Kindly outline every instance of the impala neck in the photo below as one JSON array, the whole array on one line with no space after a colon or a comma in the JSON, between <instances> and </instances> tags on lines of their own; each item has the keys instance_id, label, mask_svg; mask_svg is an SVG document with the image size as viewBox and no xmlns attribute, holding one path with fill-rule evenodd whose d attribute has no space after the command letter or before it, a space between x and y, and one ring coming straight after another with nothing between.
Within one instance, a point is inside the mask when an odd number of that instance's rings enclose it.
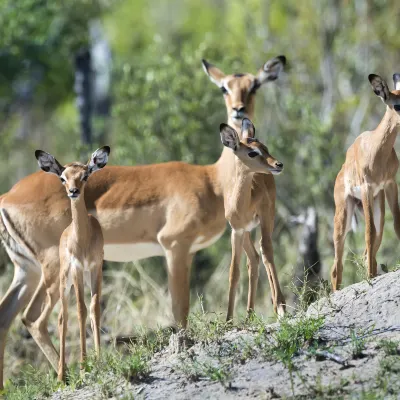
<instances>
[{"instance_id":1,"label":"impala neck","mask_svg":"<svg viewBox=\"0 0 400 400\"><path fill-rule=\"evenodd\" d=\"M240 214L241 210L246 210L250 208L251 198L251 189L254 173L246 169L246 170L239 166L237 162L235 162L235 172L231 178L232 182L226 189L224 194L225 202L225 213L228 215L233 215L236 213Z\"/></svg>"},{"instance_id":2,"label":"impala neck","mask_svg":"<svg viewBox=\"0 0 400 400\"><path fill-rule=\"evenodd\" d=\"M396 111L388 107L387 107L385 115L376 129L374 137L376 137L379 141L379 146L379 150L386 149L389 154L394 146L400 124L400 118Z\"/></svg>"},{"instance_id":3,"label":"impala neck","mask_svg":"<svg viewBox=\"0 0 400 400\"><path fill-rule=\"evenodd\" d=\"M90 227L89 224L89 220L83 191L80 195L77 200L71 200L72 225L71 223L74 236L80 244L81 243L86 240L89 234Z\"/></svg>"},{"instance_id":4,"label":"impala neck","mask_svg":"<svg viewBox=\"0 0 400 400\"><path fill-rule=\"evenodd\" d=\"M235 161L235 157L232 151L226 147L224 147L220 157L217 162L213 165L216 170L217 180L217 188L216 192L222 193L226 199L227 193L231 192L231 188L236 185L237 175L237 168ZM227 123L237 131L240 136L241 134L241 127L242 121L233 119L229 116ZM252 113L247 116L251 120L254 118ZM227 114L230 115L229 109ZM253 177L254 173L250 176Z\"/></svg>"}]
</instances>

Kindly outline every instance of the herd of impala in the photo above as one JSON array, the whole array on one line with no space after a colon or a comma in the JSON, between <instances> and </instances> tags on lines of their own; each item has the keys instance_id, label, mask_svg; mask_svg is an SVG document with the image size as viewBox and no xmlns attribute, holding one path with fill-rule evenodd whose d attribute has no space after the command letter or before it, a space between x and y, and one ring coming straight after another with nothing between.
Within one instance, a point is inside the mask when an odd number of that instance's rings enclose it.
<instances>
[{"instance_id":1,"label":"herd of impala","mask_svg":"<svg viewBox=\"0 0 400 400\"><path fill-rule=\"evenodd\" d=\"M246 252L249 281L247 311L253 311L259 272L259 255L250 236L250 231L260 224L261 229L260 252L268 275L275 314L284 315L285 301L279 283L274 261L272 242L276 192L274 177L282 172L284 166L270 154L266 145L257 140L252 122L256 92L264 83L277 79L286 62L285 56L279 56L266 62L256 75L250 73L227 75L203 59L203 67L210 80L223 91L229 121L220 125L221 142L224 146L221 156L215 164L202 166L176 162L130 167L106 166L111 149L107 145L96 150L87 164L76 162L63 166L50 154L40 150L34 153L42 170L22 179L0 198L0 237L15 268L13 281L0 303L0 390L3 386L4 353L7 333L14 318L24 308L23 323L56 371L60 380L65 380L65 339L67 327L67 299L73 285L77 299L82 362L86 352L85 328L87 313L83 295L85 282L91 287L90 316L97 355L100 347L99 319L103 259L120 262L132 261L155 256L165 256L167 263L169 292L172 300L172 310L176 325L186 329L189 307L189 277L193 254L217 241L224 232L228 221L232 229L231 237L232 253L229 280L229 298L227 318L232 320L242 251ZM334 234L335 257L331 275L333 290L340 289L342 278L344 241L357 205L365 217L365 253L369 276L374 277L377 273L376 255L382 239L384 216L385 194L393 215L395 231L400 240L400 214L395 176L398 168L398 159L393 148L400 123L400 74L394 74L395 90L390 91L386 82L377 75L369 75L369 81L375 93L386 104L386 113L375 130L362 133L348 149L345 162L337 177L334 192L335 205ZM59 319L60 351L55 350L48 332L48 318L60 297L62 302Z\"/></svg>"}]
</instances>

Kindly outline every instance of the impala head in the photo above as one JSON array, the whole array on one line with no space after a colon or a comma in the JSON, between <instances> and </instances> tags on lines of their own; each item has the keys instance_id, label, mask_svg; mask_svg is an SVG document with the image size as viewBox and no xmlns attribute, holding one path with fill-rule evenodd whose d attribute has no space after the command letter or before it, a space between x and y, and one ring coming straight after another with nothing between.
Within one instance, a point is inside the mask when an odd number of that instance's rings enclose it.
<instances>
[{"instance_id":1,"label":"impala head","mask_svg":"<svg viewBox=\"0 0 400 400\"><path fill-rule=\"evenodd\" d=\"M103 146L94 152L86 165L78 162L67 164L64 167L50 154L41 150L36 150L35 155L38 161L39 166L43 171L57 175L66 189L68 197L72 199L77 199L83 191L85 185L90 175L95 172L103 168L107 163L110 150L110 146Z\"/></svg>"},{"instance_id":2,"label":"impala head","mask_svg":"<svg viewBox=\"0 0 400 400\"><path fill-rule=\"evenodd\" d=\"M376 95L380 97L385 104L391 109L394 110L400 117L400 74L396 72L393 76L394 86L395 90L390 91L386 82L379 75L371 74L368 77L371 85Z\"/></svg>"},{"instance_id":3,"label":"impala head","mask_svg":"<svg viewBox=\"0 0 400 400\"><path fill-rule=\"evenodd\" d=\"M274 158L269 152L267 146L260 142L255 137L255 130L254 126L250 120L245 117L242 122L241 134L242 138L240 140L238 133L230 126L224 123L220 125L220 130L221 140L224 145L232 150L239 161L244 168L251 172L256 172L261 173L279 175L283 170L283 164Z\"/></svg>"},{"instance_id":4,"label":"impala head","mask_svg":"<svg viewBox=\"0 0 400 400\"><path fill-rule=\"evenodd\" d=\"M286 56L278 56L266 62L256 75L248 73L242 73L226 75L216 67L205 60L202 60L203 68L212 82L216 84L221 90L224 96L229 120L229 123L240 128L242 119L246 117L253 119L255 95L260 86L266 82L276 80L286 63Z\"/></svg>"}]
</instances>

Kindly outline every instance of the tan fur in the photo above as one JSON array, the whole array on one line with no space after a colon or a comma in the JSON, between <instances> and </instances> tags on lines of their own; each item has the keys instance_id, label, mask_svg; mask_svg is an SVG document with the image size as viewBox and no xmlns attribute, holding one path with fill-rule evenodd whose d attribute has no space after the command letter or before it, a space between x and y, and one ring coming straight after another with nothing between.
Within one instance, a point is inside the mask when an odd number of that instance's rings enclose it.
<instances>
[{"instance_id":1,"label":"tan fur","mask_svg":"<svg viewBox=\"0 0 400 400\"><path fill-rule=\"evenodd\" d=\"M344 243L346 235L350 229L352 216L357 205L361 206L365 217L365 229L366 257L369 278L375 277L377 273L376 255L381 243L384 224L385 202L385 194L394 218L394 229L400 240L400 212L398 204L398 190L395 178L399 164L397 156L393 147L395 142L400 122L399 112L395 110L394 106L400 105L400 91L389 92L386 82L376 75L370 75L370 82L376 92L382 99L386 105L386 112L381 122L375 130L362 133L349 148L346 154L346 159L336 179L334 194L336 208L334 222L334 235L335 257L331 272L331 278L333 290L339 290L342 280Z\"/></svg>"},{"instance_id":2,"label":"tan fur","mask_svg":"<svg viewBox=\"0 0 400 400\"><path fill-rule=\"evenodd\" d=\"M58 370L58 377L59 381L65 381L65 345L68 316L68 294L70 287L67 281L72 280L76 295L80 333L81 354L80 358L81 366L86 356L86 325L87 311L84 300L84 272L89 273L92 299L90 309L91 323L97 356L100 352L100 305L103 257L103 236L99 222L91 215L87 213L84 197L85 182L81 179L88 171L88 166L76 163L67 165L63 175L65 179L65 187L68 194L69 188L77 188L80 192L78 199L71 199L72 222L64 231L61 236L59 249L60 257L60 288L61 308L59 318L60 350L60 358Z\"/></svg>"},{"instance_id":3,"label":"tan fur","mask_svg":"<svg viewBox=\"0 0 400 400\"><path fill-rule=\"evenodd\" d=\"M248 256L249 289L248 294L248 313L253 312L258 278L258 269L259 257L250 238L249 232L254 226L254 221L260 217L259 206L261 198L260 194L252 189L255 174L278 174L283 170L283 165L270 155L267 147L263 143L253 141L254 135L254 128L251 123L251 129L242 129L242 133L238 148L232 151L235 157L233 174L231 179L233 183L224 196L225 210L225 216L232 228L231 238L232 252L229 281L229 296L227 320L232 320L235 302L235 296L240 274L239 265L243 248ZM266 268L271 285L271 289L275 312L284 312L284 302L274 264L264 256L272 253L272 247L270 243L263 255L263 262ZM269 237L267 232L262 231L261 245L265 245L265 238ZM258 150L259 155L250 158L248 154ZM269 207L268 212L274 214L274 210ZM230 130L226 126L225 132ZM244 125L246 120L242 120ZM235 132L233 129L231 135Z\"/></svg>"},{"instance_id":4,"label":"tan fur","mask_svg":"<svg viewBox=\"0 0 400 400\"><path fill-rule=\"evenodd\" d=\"M280 288L275 266L272 243L272 234L274 226L276 191L274 177L270 174L255 173L251 182L245 189L251 191L251 204L247 209L247 215L246 220L251 217L254 219L258 218L261 226L261 233L260 248L263 262L266 268L271 289L274 312L283 315L285 311L285 300ZM285 59L282 55L266 62L256 76L249 74L243 74L242 76L226 75L216 67L203 60L203 66L212 81L220 87L226 87L227 91L224 96L228 117L228 124L240 133L242 117L252 118L254 112L255 88L267 81L276 79L285 63ZM248 312L253 311L258 277L258 268L259 256L250 237L250 233L246 231L243 235L243 242L236 239L234 243L232 237L232 258L230 272L230 292L227 319L232 318L234 303L234 293L239 278L237 266L240 260L242 244L248 259L247 264L249 277ZM230 150L224 148L221 158L229 171L234 171L235 158ZM245 107L239 118L235 118L237 110ZM225 209L228 201L225 195ZM234 185L234 178L230 184Z\"/></svg>"},{"instance_id":5,"label":"tan fur","mask_svg":"<svg viewBox=\"0 0 400 400\"><path fill-rule=\"evenodd\" d=\"M94 213L101 225L105 244L130 244L148 242L160 244L167 260L169 289L171 294L173 315L177 324L186 327L189 308L189 278L192 255L190 249L197 240L206 247L210 241L223 233L226 226L224 206L224 195L231 186L234 167L234 157L229 149L224 149L219 160L214 165L200 166L176 162L133 167L107 166L90 178L85 189L85 199L87 210ZM17 313L26 306L23 319L25 325L57 372L59 357L50 339L47 328L48 318L59 297L58 277L59 273L59 240L64 230L71 222L70 200L65 196L65 190L56 176L39 171L21 180L0 199L0 209L4 211L15 230L3 229L5 239L18 243L18 247L7 251L14 263L17 277L0 303L0 341L0 371L2 371L5 340L8 329ZM273 228L275 207L275 183L272 175L255 174L252 184L253 205L260 220L262 232L261 247L263 261L267 263L275 312L279 303L284 303L275 274L271 237ZM257 253L252 242L245 233L245 249L253 272L258 267ZM47 273L48 278L36 279L31 278L37 269L38 262ZM27 248L32 250L33 257L17 258L17 252ZM242 91L244 103L255 101ZM250 106L247 116L251 118L254 109ZM229 123L232 124L231 109L228 107ZM276 62L269 70L276 74ZM0 225L6 225L2 216ZM232 77L230 85L235 85Z\"/></svg>"}]
</instances>

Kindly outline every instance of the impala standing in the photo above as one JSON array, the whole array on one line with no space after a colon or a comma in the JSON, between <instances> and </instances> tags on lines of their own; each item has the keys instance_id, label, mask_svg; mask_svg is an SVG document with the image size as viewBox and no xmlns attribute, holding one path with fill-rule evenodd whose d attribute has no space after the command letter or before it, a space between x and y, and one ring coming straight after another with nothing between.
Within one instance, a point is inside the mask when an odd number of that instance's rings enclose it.
<instances>
[{"instance_id":1,"label":"impala standing","mask_svg":"<svg viewBox=\"0 0 400 400\"><path fill-rule=\"evenodd\" d=\"M235 182L233 186L228 189L224 195L225 201L225 215L232 228L231 238L232 250L232 259L230 269L228 314L227 315L228 320L232 318L239 273L239 267L243 246L244 236L254 227L256 216L256 204L253 200L253 195L251 189L253 179L255 173L278 175L283 171L283 164L271 156L267 147L255 138L255 127L248 118L242 120L241 140L234 128L222 123L220 127L221 140L224 145L231 150L235 157L235 169L232 178ZM249 286L248 297L249 311L254 309L254 305L258 276L258 263L257 266L253 265L253 269L249 271ZM268 270L268 265L265 265Z\"/></svg>"},{"instance_id":2,"label":"impala standing","mask_svg":"<svg viewBox=\"0 0 400 400\"><path fill-rule=\"evenodd\" d=\"M222 235L226 227L224 207L224 192L232 185L233 157L227 148L215 164L207 166L199 166L178 162L132 167L108 166L92 176L85 189L85 200L87 209L96 216L102 228L104 239L104 259L114 261L125 262L156 256L165 256L167 261L168 281L172 302L172 310L176 323L186 328L189 306L189 275L192 258L194 253L211 245ZM40 171L21 180L7 193L0 198L0 236L15 267L13 282L0 303L0 386L3 381L3 362L6 337L9 328L17 313L25 307L23 322L56 371L59 358L50 338L47 327L50 314L59 297L58 277L59 273L59 241L62 233L71 222L70 200L65 196L65 190L57 177ZM236 103L228 107L229 121L240 121L246 115L252 117L256 89L269 80L277 79L284 63L284 57L278 57L266 63L257 75L225 76L224 83L232 93L226 96L234 98ZM264 175L268 179L258 178L258 203L259 216L263 233L262 252L268 263L275 310L280 306L281 299L273 259L271 239L274 211L275 187L272 175ZM244 246L252 265L258 264L257 254L249 236L245 234ZM247 111L232 109L240 103ZM47 278L41 274L42 269L47 271ZM45 284L48 278L53 284Z\"/></svg>"},{"instance_id":3,"label":"impala standing","mask_svg":"<svg viewBox=\"0 0 400 400\"><path fill-rule=\"evenodd\" d=\"M334 233L335 258L331 273L331 278L333 290L339 290L342 280L343 266L342 262L345 238L351 227L351 221L356 206L361 206L365 217L365 229L366 257L369 277L375 277L377 273L376 255L381 243L384 225L385 203L385 194L394 219L394 228L397 236L400 240L400 212L398 202L398 190L395 178L399 164L397 156L393 148L400 125L400 74L393 74L395 91L389 91L388 85L380 76L371 74L368 78L376 95L380 97L386 106L386 112L378 127L372 131L367 131L358 136L347 152L345 162L336 179L334 191L335 206Z\"/></svg>"},{"instance_id":4,"label":"impala standing","mask_svg":"<svg viewBox=\"0 0 400 400\"><path fill-rule=\"evenodd\" d=\"M285 312L285 300L280 288L275 266L272 243L272 234L274 226L276 190L273 174L255 173L248 189L251 194L251 209L253 213L252 223L248 225L240 241L241 245L232 245L232 257L229 280L230 290L227 320L231 319L233 315L234 301L236 289L239 279L240 270L236 264L239 260L236 251L242 246L248 258L247 262L249 281L248 302L247 307L248 312L253 311L258 278L259 256L251 239L250 231L260 224L261 232L260 248L263 262L266 267L270 285L274 311L281 315ZM243 118L253 118L256 92L264 82L277 79L286 61L285 56L279 56L265 63L256 76L249 74L242 74L226 75L213 65L203 59L203 68L210 78L221 90L224 95L228 116L228 124L240 133ZM230 172L231 186L235 186L235 169L236 157L226 146L220 158L225 165L226 170ZM225 213L229 208L229 198L224 197ZM227 219L231 218L228 213Z\"/></svg>"},{"instance_id":5,"label":"impala standing","mask_svg":"<svg viewBox=\"0 0 400 400\"><path fill-rule=\"evenodd\" d=\"M74 163L68 164L62 167L58 161L50 154L40 150L34 152L40 168L46 172L56 175L64 186L71 203L72 222L64 231L61 236L59 249L60 259L60 283L59 287L61 302L61 308L59 318L60 350L60 358L58 370L58 379L61 381L65 380L65 345L68 316L68 297L72 285L74 287L77 300L78 316L80 332L81 358L80 356L81 368L86 354L86 326L87 310L84 299L84 277L91 290L90 316L95 345L96 353L100 355L100 303L102 278L103 248L104 242L101 227L96 218L87 213L84 197L84 191L86 183L91 174L103 168L107 163L110 149L107 145L94 152L88 164ZM47 269L42 272L46 281L51 283L51 276L46 279Z\"/></svg>"}]
</instances>

